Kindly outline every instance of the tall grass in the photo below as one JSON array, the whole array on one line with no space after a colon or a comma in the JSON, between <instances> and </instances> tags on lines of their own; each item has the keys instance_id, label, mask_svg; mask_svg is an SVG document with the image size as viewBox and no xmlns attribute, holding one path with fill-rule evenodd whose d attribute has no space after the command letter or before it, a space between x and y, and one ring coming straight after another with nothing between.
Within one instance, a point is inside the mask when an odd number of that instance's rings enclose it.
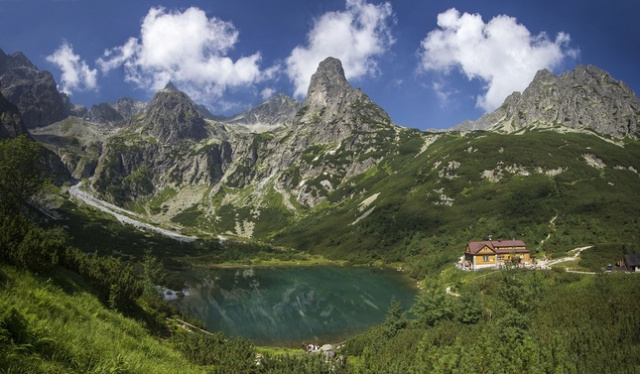
<instances>
[{"instance_id":1,"label":"tall grass","mask_svg":"<svg viewBox=\"0 0 640 374\"><path fill-rule=\"evenodd\" d=\"M82 285L66 275L58 272L55 277L65 277L64 290L50 279L43 279L24 271L7 266L0 266L0 278L2 282L0 289L0 372L49 373L203 373L203 368L197 367L161 340L150 335L140 323L117 312L106 308L95 296L87 292Z\"/></svg>"}]
</instances>

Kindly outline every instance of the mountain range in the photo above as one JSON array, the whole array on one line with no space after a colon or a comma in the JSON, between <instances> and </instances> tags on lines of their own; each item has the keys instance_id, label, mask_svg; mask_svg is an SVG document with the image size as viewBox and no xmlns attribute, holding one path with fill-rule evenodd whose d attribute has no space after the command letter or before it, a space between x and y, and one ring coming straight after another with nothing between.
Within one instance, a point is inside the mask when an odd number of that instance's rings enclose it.
<instances>
[{"instance_id":1,"label":"mountain range","mask_svg":"<svg viewBox=\"0 0 640 374\"><path fill-rule=\"evenodd\" d=\"M474 121L464 122L446 131L421 131L396 125L386 112L346 80L340 60L326 58L312 77L304 103L280 94L258 106L232 117L214 116L170 83L146 103L127 98L86 108L73 105L65 95L58 92L51 74L37 70L21 52L9 56L0 51L0 138L27 133L60 158L72 180L85 180L91 194L137 213L160 225L178 225L185 233L204 238L221 235L247 238L354 260L412 261L424 272L454 258L466 242L487 236L523 238L538 250L581 243L637 241L640 225L636 192L640 167L640 100L626 85L595 66L580 66L559 76L540 70L526 90L511 94L500 108Z\"/></svg>"}]
</instances>

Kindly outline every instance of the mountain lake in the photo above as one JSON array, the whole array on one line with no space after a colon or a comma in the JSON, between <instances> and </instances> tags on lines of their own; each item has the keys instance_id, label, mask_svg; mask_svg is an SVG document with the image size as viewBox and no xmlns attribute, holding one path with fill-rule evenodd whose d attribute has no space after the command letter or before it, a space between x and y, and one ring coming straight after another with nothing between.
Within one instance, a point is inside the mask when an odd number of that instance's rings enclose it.
<instances>
[{"instance_id":1,"label":"mountain lake","mask_svg":"<svg viewBox=\"0 0 640 374\"><path fill-rule=\"evenodd\" d=\"M302 342L339 343L383 321L393 296L399 300L405 309L409 308L417 292L413 282L398 271L368 267L314 266L305 267L282 267L202 268L191 270L187 275L189 280L186 296L177 301L182 311L206 323L208 331L221 331L230 336L239 336L250 340L259 345L300 346Z\"/></svg>"}]
</instances>

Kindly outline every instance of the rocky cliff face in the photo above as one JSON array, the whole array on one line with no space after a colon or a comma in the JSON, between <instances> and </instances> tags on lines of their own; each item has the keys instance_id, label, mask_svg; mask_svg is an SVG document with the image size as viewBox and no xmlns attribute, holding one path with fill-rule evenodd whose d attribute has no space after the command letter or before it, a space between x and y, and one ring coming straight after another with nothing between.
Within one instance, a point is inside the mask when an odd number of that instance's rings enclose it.
<instances>
[{"instance_id":1,"label":"rocky cliff face","mask_svg":"<svg viewBox=\"0 0 640 374\"><path fill-rule=\"evenodd\" d=\"M113 106L107 103L100 103L102 104L95 105L84 115L83 119L91 122L103 124L108 124L112 125L116 123L121 122L124 118Z\"/></svg>"},{"instance_id":2,"label":"rocky cliff face","mask_svg":"<svg viewBox=\"0 0 640 374\"><path fill-rule=\"evenodd\" d=\"M521 93L515 92L507 98L500 108L483 116L475 122L467 122L453 128L464 130L478 129L512 131L528 126L564 126L579 129L590 129L617 137L629 137L638 138L640 134L640 101L627 85L613 78L606 72L594 66L579 66L573 71L556 76L547 70L539 71L530 85Z\"/></svg>"},{"instance_id":3,"label":"rocky cliff face","mask_svg":"<svg viewBox=\"0 0 640 374\"><path fill-rule=\"evenodd\" d=\"M19 110L15 105L11 103L0 93L0 139L7 138L12 138L24 134L29 134L22 120Z\"/></svg>"},{"instance_id":4,"label":"rocky cliff face","mask_svg":"<svg viewBox=\"0 0 640 374\"><path fill-rule=\"evenodd\" d=\"M233 124L240 124L254 126L258 125L271 126L286 124L290 124L296 114L302 105L299 101L293 99L281 93L259 105L232 117L218 119L222 122Z\"/></svg>"},{"instance_id":5,"label":"rocky cliff face","mask_svg":"<svg viewBox=\"0 0 640 374\"><path fill-rule=\"evenodd\" d=\"M0 80L2 94L19 108L23 120L27 128L43 127L66 118L69 113L71 105L66 95L62 94L57 90L55 81L49 72L38 70L21 52L17 52L12 55L7 55L0 49Z\"/></svg>"},{"instance_id":6,"label":"rocky cliff face","mask_svg":"<svg viewBox=\"0 0 640 374\"><path fill-rule=\"evenodd\" d=\"M168 85L165 89L158 91L144 111L130 120L130 126L138 127L138 131L142 134L151 135L161 142L166 143L174 143L187 139L199 141L209 137L205 120L200 114L195 105L186 94L176 89L172 85Z\"/></svg>"},{"instance_id":7,"label":"rocky cliff face","mask_svg":"<svg viewBox=\"0 0 640 374\"><path fill-rule=\"evenodd\" d=\"M312 207L325 199L327 195L354 176L364 172L375 165L382 157L391 152L399 134L405 130L393 124L387 113L374 103L359 89L354 88L347 82L340 60L329 57L320 63L316 72L312 77L305 102L294 118L289 143L277 153L289 172L280 176L284 188L289 188L300 204Z\"/></svg>"},{"instance_id":8,"label":"rocky cliff face","mask_svg":"<svg viewBox=\"0 0 640 374\"><path fill-rule=\"evenodd\" d=\"M117 113L125 119L128 119L141 112L146 108L147 104L144 102L130 98L123 98L111 105L115 109Z\"/></svg>"},{"instance_id":9,"label":"rocky cliff face","mask_svg":"<svg viewBox=\"0 0 640 374\"><path fill-rule=\"evenodd\" d=\"M219 231L222 224L231 233L248 236L265 226L276 228L286 223L287 219L325 200L329 194L347 183L352 178L370 169L386 155L397 151L398 140L408 131L393 124L387 114L358 89L354 89L346 80L340 62L330 58L320 64L309 88L309 95L302 105L281 94L234 119L223 122L204 119L190 99L183 93L172 87L159 91L143 112L134 116L104 144L91 184L95 192L112 201L122 204L133 202L146 207L158 219L181 219L197 216L200 225L212 225Z\"/></svg>"},{"instance_id":10,"label":"rocky cliff face","mask_svg":"<svg viewBox=\"0 0 640 374\"><path fill-rule=\"evenodd\" d=\"M98 124L109 125L124 125L124 121L130 119L141 112L146 108L147 104L144 102L130 98L123 98L114 103L101 103L93 106L88 110L85 108L84 112L75 111L71 114L79 117L86 121Z\"/></svg>"},{"instance_id":11,"label":"rocky cliff face","mask_svg":"<svg viewBox=\"0 0 640 374\"><path fill-rule=\"evenodd\" d=\"M100 194L110 200L121 204L146 198L162 190L182 188L191 186L216 184L222 177L230 160L232 151L223 126L209 123L199 114L196 106L185 93L179 91L171 84L159 91L143 110L123 122L123 127L107 140L100 156L92 180L92 187Z\"/></svg>"}]
</instances>

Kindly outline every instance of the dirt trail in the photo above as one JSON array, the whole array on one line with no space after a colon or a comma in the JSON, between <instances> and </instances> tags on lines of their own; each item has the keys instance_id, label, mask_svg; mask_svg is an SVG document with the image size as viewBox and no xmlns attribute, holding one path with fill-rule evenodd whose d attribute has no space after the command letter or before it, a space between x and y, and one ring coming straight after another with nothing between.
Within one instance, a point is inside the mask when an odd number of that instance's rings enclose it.
<instances>
[{"instance_id":1,"label":"dirt trail","mask_svg":"<svg viewBox=\"0 0 640 374\"><path fill-rule=\"evenodd\" d=\"M594 246L590 245L588 246L587 246L575 248L567 252L570 254L573 252L573 254L568 256L553 260L549 260L546 264L548 266L555 265L559 263L565 262L572 261L579 259L581 252Z\"/></svg>"},{"instance_id":2,"label":"dirt trail","mask_svg":"<svg viewBox=\"0 0 640 374\"><path fill-rule=\"evenodd\" d=\"M547 261L545 265L547 267L561 263L566 262L574 261L579 259L581 254L584 250L592 248L594 246L590 245L589 246L579 247L573 249L568 252L570 255L558 259ZM565 267L565 271L567 272L581 274L586 274L593 275L597 273L595 272L572 270L569 268Z\"/></svg>"},{"instance_id":3,"label":"dirt trail","mask_svg":"<svg viewBox=\"0 0 640 374\"><path fill-rule=\"evenodd\" d=\"M542 248L543 245L545 241L549 239L551 237L552 233L555 229L555 222L558 217L558 216L557 212L556 215L550 219L549 224L550 228L549 232L545 238L541 240L540 244L539 244L538 248Z\"/></svg>"},{"instance_id":4,"label":"dirt trail","mask_svg":"<svg viewBox=\"0 0 640 374\"><path fill-rule=\"evenodd\" d=\"M120 222L124 224L128 224L142 230L147 230L156 232L181 242L190 242L196 239L195 238L183 235L177 232L165 229L140 221L143 217L133 212L123 209L105 201L98 199L87 192L81 190L82 182L81 182L69 188L69 193L71 197L81 201L90 206L114 217Z\"/></svg>"}]
</instances>

